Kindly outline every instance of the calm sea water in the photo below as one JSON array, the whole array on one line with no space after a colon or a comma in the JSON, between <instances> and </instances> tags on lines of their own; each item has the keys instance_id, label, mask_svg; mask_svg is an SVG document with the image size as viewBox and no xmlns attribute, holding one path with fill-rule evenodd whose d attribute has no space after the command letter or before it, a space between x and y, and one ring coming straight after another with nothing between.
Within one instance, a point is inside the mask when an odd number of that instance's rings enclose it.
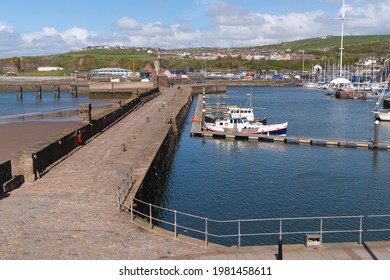
<instances>
[{"instance_id":1,"label":"calm sea water","mask_svg":"<svg viewBox=\"0 0 390 280\"><path fill-rule=\"evenodd\" d=\"M191 118L196 107L194 102L182 132L171 169L166 180L160 205L175 210L211 219L220 220L264 218L354 215L390 214L390 151L360 149L284 144L190 137ZM269 123L289 122L288 135L354 139L373 139L373 110L376 100L340 100L325 95L323 91L310 90L302 88L253 88L253 104L257 116L266 116ZM250 88L228 88L228 99L220 100L228 103L246 105ZM219 224L212 226L210 222L210 231L215 230L220 234L227 234L232 231L236 233L237 224ZM180 216L180 223L204 230L204 222ZM247 237L242 244L275 243L278 237L262 237L260 241ZM332 241L357 240L357 234L345 234L339 239L339 235L323 236ZM390 125L382 124L380 128L380 141L390 141ZM228 245L236 244L236 238L222 240L210 237L211 241ZM277 231L280 227L278 223L271 225L257 225L260 230L270 228ZM291 243L302 242L302 235L287 237ZM389 239L390 235L382 234L371 234L369 238ZM309 224L305 225L305 229L318 230L318 221L315 226ZM358 230L359 221L345 225ZM171 215L161 211L160 216L170 219ZM203 234L188 233L203 239ZM386 221L379 225L386 227ZM293 227L293 232L301 230ZM253 225L248 225L249 232Z\"/></svg>"},{"instance_id":2,"label":"calm sea water","mask_svg":"<svg viewBox=\"0 0 390 280\"><path fill-rule=\"evenodd\" d=\"M109 101L105 100L91 100L88 95L78 95L78 98L73 98L70 92L61 92L60 99L56 99L53 92L42 92L42 99L38 100L37 101L35 92L23 92L23 100L18 101L15 93L5 92L0 94L0 122L7 122L6 119L25 115L50 113L63 111L74 110L78 109L80 103L90 103L94 106L101 106L109 104Z\"/></svg>"}]
</instances>

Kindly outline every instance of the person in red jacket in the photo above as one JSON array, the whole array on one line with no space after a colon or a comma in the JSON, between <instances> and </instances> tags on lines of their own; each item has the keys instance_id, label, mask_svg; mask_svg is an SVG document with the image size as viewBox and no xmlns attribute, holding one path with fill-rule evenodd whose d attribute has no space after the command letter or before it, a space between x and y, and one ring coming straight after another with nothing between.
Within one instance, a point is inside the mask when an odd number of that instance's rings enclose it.
<instances>
[{"instance_id":1,"label":"person in red jacket","mask_svg":"<svg viewBox=\"0 0 390 280\"><path fill-rule=\"evenodd\" d=\"M82 135L80 130L78 130L77 135L77 143L80 145L84 144L83 143Z\"/></svg>"}]
</instances>

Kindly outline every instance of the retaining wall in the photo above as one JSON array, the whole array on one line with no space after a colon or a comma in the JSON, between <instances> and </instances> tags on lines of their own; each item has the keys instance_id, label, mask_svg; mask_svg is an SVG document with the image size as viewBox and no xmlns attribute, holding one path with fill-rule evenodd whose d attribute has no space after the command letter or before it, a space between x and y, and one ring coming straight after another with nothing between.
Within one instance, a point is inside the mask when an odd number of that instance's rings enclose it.
<instances>
[{"instance_id":1,"label":"retaining wall","mask_svg":"<svg viewBox=\"0 0 390 280\"><path fill-rule=\"evenodd\" d=\"M191 86L192 90L192 94L199 94L203 93L203 89L205 89L205 93L211 93L226 92L227 90L227 86L222 84L223 85L205 84L198 84L200 85L195 85Z\"/></svg>"},{"instance_id":2,"label":"retaining wall","mask_svg":"<svg viewBox=\"0 0 390 280\"><path fill-rule=\"evenodd\" d=\"M149 168L138 189L136 192L136 198L153 204L159 202L163 193L160 189L164 183L166 175L170 168L180 133L191 106L192 100L192 96L189 92L187 101L176 116L173 116L172 124L154 157ZM145 213L149 213L149 207L145 205L138 205L136 210Z\"/></svg>"}]
</instances>

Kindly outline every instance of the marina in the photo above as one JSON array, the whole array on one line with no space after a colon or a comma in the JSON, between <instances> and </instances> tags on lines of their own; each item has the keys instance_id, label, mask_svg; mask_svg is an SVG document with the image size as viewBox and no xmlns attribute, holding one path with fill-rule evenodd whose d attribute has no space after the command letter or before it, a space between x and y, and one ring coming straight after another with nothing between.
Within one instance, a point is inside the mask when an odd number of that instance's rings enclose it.
<instances>
[{"instance_id":1,"label":"marina","mask_svg":"<svg viewBox=\"0 0 390 280\"><path fill-rule=\"evenodd\" d=\"M255 134L245 133L236 129L227 132L223 131L214 131L205 128L203 124L205 117L203 114L207 113L204 108L206 104L203 99L205 95L200 94L197 98L197 102L195 112L192 118L192 123L190 133L191 136L214 138L219 138L254 141L267 142L272 142L290 144L316 145L325 146L351 148L359 148L390 150L390 141L384 141L376 144L374 140L358 140L348 139L326 138L313 137L295 136L289 136L285 135L281 136L277 135ZM212 113L211 108L217 108L209 106L207 112ZM227 112L222 112L223 115L227 115ZM218 108L217 112L223 110Z\"/></svg>"}]
</instances>

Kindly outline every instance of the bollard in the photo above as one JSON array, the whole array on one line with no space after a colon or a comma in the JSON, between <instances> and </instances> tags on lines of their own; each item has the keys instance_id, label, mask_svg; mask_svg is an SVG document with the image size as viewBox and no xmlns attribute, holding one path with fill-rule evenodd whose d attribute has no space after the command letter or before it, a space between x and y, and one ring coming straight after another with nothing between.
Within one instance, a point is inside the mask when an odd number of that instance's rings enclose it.
<instances>
[{"instance_id":1,"label":"bollard","mask_svg":"<svg viewBox=\"0 0 390 280\"><path fill-rule=\"evenodd\" d=\"M375 120L374 125L374 149L378 149L379 143L379 126L380 122L377 120Z\"/></svg>"},{"instance_id":2,"label":"bollard","mask_svg":"<svg viewBox=\"0 0 390 280\"><path fill-rule=\"evenodd\" d=\"M279 239L278 242L278 249L277 260L283 260L283 251L282 246L283 242L282 239Z\"/></svg>"}]
</instances>

